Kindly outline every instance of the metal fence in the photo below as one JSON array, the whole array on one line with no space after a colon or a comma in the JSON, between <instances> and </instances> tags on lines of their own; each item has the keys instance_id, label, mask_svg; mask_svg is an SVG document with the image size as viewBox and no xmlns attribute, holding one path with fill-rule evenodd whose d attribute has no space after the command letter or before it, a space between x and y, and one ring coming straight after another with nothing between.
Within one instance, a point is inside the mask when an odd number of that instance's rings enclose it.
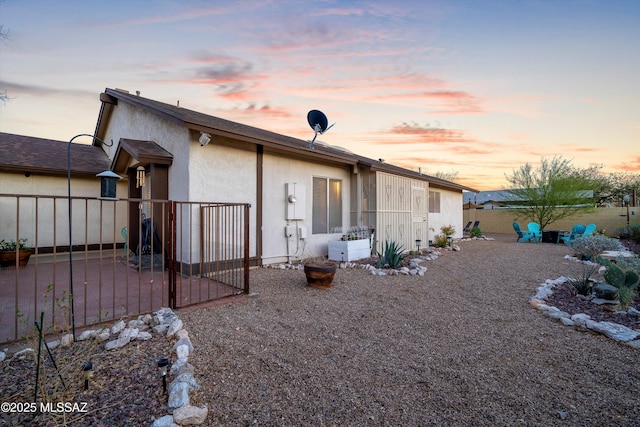
<instances>
[{"instance_id":1,"label":"metal fence","mask_svg":"<svg viewBox=\"0 0 640 427\"><path fill-rule=\"evenodd\" d=\"M124 199L112 200L72 197L70 218L67 197L0 194L0 238L6 242L24 239L33 249L28 263L21 268L18 260L0 265L0 342L15 341L30 332L41 313L45 313L45 328L84 327L94 324L153 311L165 306L177 308L249 292L249 205L232 203L203 203L145 199Z\"/></svg>"}]
</instances>

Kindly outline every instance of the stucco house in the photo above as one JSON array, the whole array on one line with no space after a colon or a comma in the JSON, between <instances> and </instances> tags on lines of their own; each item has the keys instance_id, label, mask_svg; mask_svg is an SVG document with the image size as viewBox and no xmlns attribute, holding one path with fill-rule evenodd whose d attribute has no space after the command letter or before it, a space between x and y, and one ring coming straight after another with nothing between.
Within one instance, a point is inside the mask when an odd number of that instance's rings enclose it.
<instances>
[{"instance_id":1,"label":"stucco house","mask_svg":"<svg viewBox=\"0 0 640 427\"><path fill-rule=\"evenodd\" d=\"M416 240L421 240L424 247L444 225L454 225L458 236L462 235L462 192L475 189L361 156L337 147L319 143L312 147L305 141L149 99L120 90L107 88L100 96L101 104L93 144L84 148L92 156L90 169L84 176L77 171L73 173L73 194L97 194L95 178L79 186L99 169L109 169L124 178L119 184L118 196L123 198L164 199L184 201L250 203L249 254L252 265L277 263L328 254L328 242L339 240L350 233L375 230L373 251L381 249L385 241L394 241L408 249L416 249ZM36 194L46 188L33 182L25 183L27 159L23 159L25 164L10 164L3 155L0 160L1 193ZM72 164L77 164L79 152L74 145ZM17 139L22 137L3 134L2 139ZM46 176L48 170L36 168L38 173ZM66 177L59 177L59 181L66 188ZM139 209L131 203L127 209Z\"/></svg>"}]
</instances>

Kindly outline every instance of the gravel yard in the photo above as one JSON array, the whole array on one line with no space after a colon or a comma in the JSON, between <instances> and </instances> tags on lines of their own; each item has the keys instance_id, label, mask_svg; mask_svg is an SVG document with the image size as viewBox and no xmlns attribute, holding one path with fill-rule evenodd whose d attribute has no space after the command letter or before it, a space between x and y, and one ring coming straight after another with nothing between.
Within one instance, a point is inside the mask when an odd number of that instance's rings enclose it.
<instances>
[{"instance_id":1,"label":"gravel yard","mask_svg":"<svg viewBox=\"0 0 640 427\"><path fill-rule=\"evenodd\" d=\"M322 290L307 287L303 271L260 268L251 271L251 296L239 302L178 312L196 350L189 358L201 388L191 393L191 405L208 406L207 426L640 426L640 351L592 332L583 332L544 316L528 303L540 284L549 279L580 274L582 265L563 258L569 252L565 245L516 243L513 235L497 235L493 241L463 241L460 252L445 252L436 260L422 262L429 269L424 276L376 276L362 269L338 269L332 289ZM159 357L170 356L175 363L174 340L156 334L150 341L136 341L112 352L85 340L64 351L57 361L68 360L62 370L71 387L63 393L54 370L49 365L46 388L56 401L87 402L88 413L58 414L0 413L0 426L76 425L81 426L150 426L153 420L167 414L167 395L162 392L156 366ZM0 397L9 402L32 402L34 389L34 357L29 355L0 363ZM80 366L92 359L95 371L88 391L82 390ZM561 309L581 309L568 292L556 292L554 303Z\"/></svg>"},{"instance_id":2,"label":"gravel yard","mask_svg":"<svg viewBox=\"0 0 640 427\"><path fill-rule=\"evenodd\" d=\"M510 236L495 236L497 240L461 242L462 252L447 252L438 259L424 264L429 268L425 276L374 276L364 270L338 270L331 290L307 288L303 271L258 269L251 272L251 290L258 295L240 303L195 310L184 310L180 313L196 350L190 361L195 367L200 389L192 393L191 404L209 407L208 425L361 426L489 425L494 426L636 426L640 425L640 371L638 350L593 333L580 331L545 317L527 303L544 279L577 274L582 266L562 258L568 251L565 246L548 244L519 244Z\"/></svg>"}]
</instances>

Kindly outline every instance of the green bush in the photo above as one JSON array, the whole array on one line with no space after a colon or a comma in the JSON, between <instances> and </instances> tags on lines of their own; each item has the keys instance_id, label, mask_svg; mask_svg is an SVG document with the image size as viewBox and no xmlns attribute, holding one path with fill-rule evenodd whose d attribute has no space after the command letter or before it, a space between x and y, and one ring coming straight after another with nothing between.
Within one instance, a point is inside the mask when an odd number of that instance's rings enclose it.
<instances>
[{"instance_id":1,"label":"green bush","mask_svg":"<svg viewBox=\"0 0 640 427\"><path fill-rule=\"evenodd\" d=\"M470 234L471 237L482 237L482 232L480 228L476 226L471 229Z\"/></svg>"},{"instance_id":2,"label":"green bush","mask_svg":"<svg viewBox=\"0 0 640 427\"><path fill-rule=\"evenodd\" d=\"M397 268L401 266L403 261L405 257L404 252L404 247L392 241L392 242L385 241L384 250L382 254L379 251L377 254L378 258L377 268Z\"/></svg>"},{"instance_id":3,"label":"green bush","mask_svg":"<svg viewBox=\"0 0 640 427\"><path fill-rule=\"evenodd\" d=\"M630 225L616 229L615 233L619 238L632 240L640 244L640 224L630 224Z\"/></svg>"},{"instance_id":4,"label":"green bush","mask_svg":"<svg viewBox=\"0 0 640 427\"><path fill-rule=\"evenodd\" d=\"M440 248L444 248L448 246L448 240L446 235L442 234L437 234L439 235L434 236L433 246L436 247Z\"/></svg>"},{"instance_id":5,"label":"green bush","mask_svg":"<svg viewBox=\"0 0 640 427\"><path fill-rule=\"evenodd\" d=\"M596 264L593 265L583 264L583 268L581 277L575 278L569 278L568 282L575 288L576 292L580 295L591 295L594 282L591 278L591 275L600 267Z\"/></svg>"},{"instance_id":6,"label":"green bush","mask_svg":"<svg viewBox=\"0 0 640 427\"><path fill-rule=\"evenodd\" d=\"M616 264L610 262L606 264L606 269L603 275L604 278L607 283L618 288L621 306L626 309L629 304L632 300L634 296L634 291L637 287L640 280L638 273L632 269L624 270Z\"/></svg>"},{"instance_id":7,"label":"green bush","mask_svg":"<svg viewBox=\"0 0 640 427\"><path fill-rule=\"evenodd\" d=\"M579 237L571 242L571 251L576 255L589 255L594 257L606 251L612 250L613 251L620 251L624 249L623 245L616 239L610 238L603 235L588 235L590 236Z\"/></svg>"}]
</instances>

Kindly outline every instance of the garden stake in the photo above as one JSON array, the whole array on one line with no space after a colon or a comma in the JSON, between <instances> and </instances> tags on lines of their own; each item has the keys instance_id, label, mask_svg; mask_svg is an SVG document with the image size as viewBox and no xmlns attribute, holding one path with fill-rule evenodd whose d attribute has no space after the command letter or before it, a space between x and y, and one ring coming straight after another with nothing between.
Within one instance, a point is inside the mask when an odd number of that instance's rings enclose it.
<instances>
[{"instance_id":1,"label":"garden stake","mask_svg":"<svg viewBox=\"0 0 640 427\"><path fill-rule=\"evenodd\" d=\"M37 395L39 379L39 373L41 356L42 336L42 330L36 321L33 321L39 332L38 351L37 358L36 375L36 379L34 393L34 404L37 400ZM41 315L41 323L44 319L44 313L42 310Z\"/></svg>"},{"instance_id":2,"label":"garden stake","mask_svg":"<svg viewBox=\"0 0 640 427\"><path fill-rule=\"evenodd\" d=\"M41 342L45 341L44 342L45 347L54 367L56 370L64 388L66 389L66 385L62 376L58 368L54 357L47 343L43 338L42 326L35 322L34 322L39 331L40 340L39 347L40 347ZM44 312L41 312L41 322L43 325ZM39 356L38 354L38 367L39 365ZM40 354L40 348L39 351Z\"/></svg>"}]
</instances>

